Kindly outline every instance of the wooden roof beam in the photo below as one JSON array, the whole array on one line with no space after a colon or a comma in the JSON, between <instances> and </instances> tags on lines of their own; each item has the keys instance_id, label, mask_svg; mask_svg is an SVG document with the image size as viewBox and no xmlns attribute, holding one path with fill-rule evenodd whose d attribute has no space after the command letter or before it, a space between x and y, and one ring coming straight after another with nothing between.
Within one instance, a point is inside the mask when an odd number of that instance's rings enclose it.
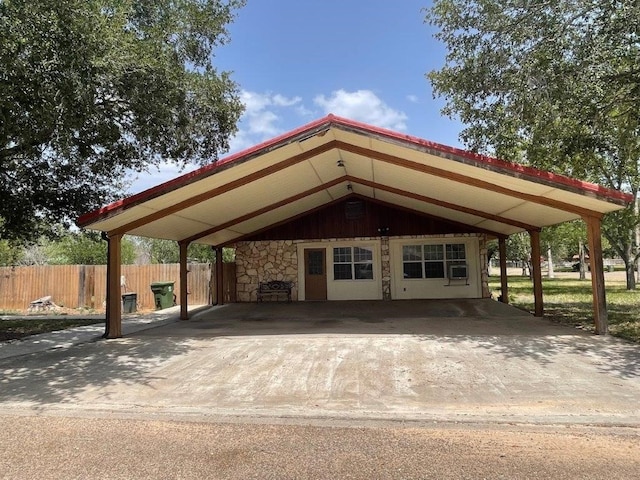
<instances>
[{"instance_id":1,"label":"wooden roof beam","mask_svg":"<svg viewBox=\"0 0 640 480\"><path fill-rule=\"evenodd\" d=\"M480 217L485 219L490 220L520 228L524 230L531 230L539 228L525 223L462 206L448 202L393 187L375 182L356 177L348 176L347 178L354 183L359 184L398 195L445 208Z\"/></svg>"},{"instance_id":2,"label":"wooden roof beam","mask_svg":"<svg viewBox=\"0 0 640 480\"><path fill-rule=\"evenodd\" d=\"M276 164L256 171L246 176L180 202L128 223L109 232L110 235L118 235L127 233L135 229L210 199L256 181L283 170L290 166L300 163L335 148L335 141L330 141L315 148L286 159Z\"/></svg>"},{"instance_id":3,"label":"wooden roof beam","mask_svg":"<svg viewBox=\"0 0 640 480\"><path fill-rule=\"evenodd\" d=\"M598 212L556 200L526 193L500 186L465 175L409 160L389 154L376 151L371 149L350 144L342 141L338 141L337 148L352 153L394 165L446 179L467 185L476 187L522 200L568 212L581 216L589 216L597 218L601 218L603 214Z\"/></svg>"},{"instance_id":4,"label":"wooden roof beam","mask_svg":"<svg viewBox=\"0 0 640 480\"><path fill-rule=\"evenodd\" d=\"M327 189L344 182L347 181L345 177L341 177L308 190L271 204L254 211L231 220L191 236L182 241L193 242L199 239L215 233L256 217L273 210L292 203L296 201Z\"/></svg>"}]
</instances>

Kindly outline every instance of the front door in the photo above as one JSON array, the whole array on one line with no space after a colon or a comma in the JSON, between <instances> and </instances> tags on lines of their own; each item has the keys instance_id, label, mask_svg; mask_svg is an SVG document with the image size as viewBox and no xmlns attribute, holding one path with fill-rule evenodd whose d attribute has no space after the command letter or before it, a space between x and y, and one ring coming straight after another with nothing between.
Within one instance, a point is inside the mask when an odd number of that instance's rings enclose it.
<instances>
[{"instance_id":1,"label":"front door","mask_svg":"<svg viewBox=\"0 0 640 480\"><path fill-rule=\"evenodd\" d=\"M327 286L326 263L325 248L317 249L313 248L304 250L305 266L305 300L327 300Z\"/></svg>"}]
</instances>

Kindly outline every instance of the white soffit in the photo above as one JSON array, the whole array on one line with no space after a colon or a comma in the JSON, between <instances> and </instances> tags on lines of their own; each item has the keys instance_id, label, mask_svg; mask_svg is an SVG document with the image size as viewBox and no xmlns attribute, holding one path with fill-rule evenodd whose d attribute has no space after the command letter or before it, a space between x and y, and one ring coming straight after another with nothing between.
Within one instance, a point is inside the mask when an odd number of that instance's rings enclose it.
<instances>
[{"instance_id":1,"label":"white soffit","mask_svg":"<svg viewBox=\"0 0 640 480\"><path fill-rule=\"evenodd\" d=\"M376 190L375 197L381 201L385 202L392 205L401 205L408 209L438 218L444 218L448 220L472 226L476 225L484 219L482 217L446 208L441 206L435 205L411 198L380 190Z\"/></svg>"},{"instance_id":2,"label":"white soffit","mask_svg":"<svg viewBox=\"0 0 640 480\"><path fill-rule=\"evenodd\" d=\"M108 232L119 231L151 237L180 240L203 235L198 242L220 245L283 222L353 193L447 220L501 234L510 234L523 230L523 225L539 227L579 218L577 211L598 214L621 209L629 199L621 194L573 180L555 181L559 177L490 159L486 160L469 153L332 116L328 116L290 133L192 173L81 217L79 225ZM453 208L422 201L425 196L457 207ZM352 182L353 190L347 190L347 181Z\"/></svg>"}]
</instances>

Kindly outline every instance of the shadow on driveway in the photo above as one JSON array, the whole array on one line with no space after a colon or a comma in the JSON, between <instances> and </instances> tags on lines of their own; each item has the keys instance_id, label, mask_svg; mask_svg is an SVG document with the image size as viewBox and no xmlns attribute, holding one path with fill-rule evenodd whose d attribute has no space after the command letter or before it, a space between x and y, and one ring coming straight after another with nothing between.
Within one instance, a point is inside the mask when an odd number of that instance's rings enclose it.
<instances>
[{"instance_id":1,"label":"shadow on driveway","mask_svg":"<svg viewBox=\"0 0 640 480\"><path fill-rule=\"evenodd\" d=\"M640 379L638 346L613 338L596 336L544 320L491 300L355 302L233 304L200 312L188 321L167 324L122 338L0 360L0 402L8 407L37 409L50 407L163 412L194 412L201 414L338 417L371 416L378 418L470 417L488 415L527 421L535 416L543 421L583 418L587 421L640 423Z\"/></svg>"},{"instance_id":2,"label":"shadow on driveway","mask_svg":"<svg viewBox=\"0 0 640 480\"><path fill-rule=\"evenodd\" d=\"M376 301L324 302L231 304L219 309L202 312L189 321L171 325L166 331L147 331L147 335L199 338L230 336L283 335L407 335L428 340L438 339L443 342L474 342L476 348L484 349L501 359L529 358L544 365L553 364L555 355L574 354L593 359L594 363L600 371L626 378L640 378L640 348L636 344L608 336L598 336L541 318L537 318L517 308L491 300L459 300L429 300L384 302Z\"/></svg>"},{"instance_id":3,"label":"shadow on driveway","mask_svg":"<svg viewBox=\"0 0 640 480\"><path fill-rule=\"evenodd\" d=\"M122 339L111 341L101 341L76 346L66 349L55 349L23 356L0 360L0 402L18 401L36 404L66 403L73 402L78 395L91 391L98 391L103 387L116 383L138 387L151 384L154 380L153 371L156 366L169 359L187 353L190 347L187 342L156 338L151 342L132 339Z\"/></svg>"}]
</instances>

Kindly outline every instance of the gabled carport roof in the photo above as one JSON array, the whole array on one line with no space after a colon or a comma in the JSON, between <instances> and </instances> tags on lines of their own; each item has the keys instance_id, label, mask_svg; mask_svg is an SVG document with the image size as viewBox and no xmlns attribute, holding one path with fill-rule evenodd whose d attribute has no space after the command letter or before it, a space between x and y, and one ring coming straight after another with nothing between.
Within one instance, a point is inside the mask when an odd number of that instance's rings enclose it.
<instances>
[{"instance_id":1,"label":"gabled carport roof","mask_svg":"<svg viewBox=\"0 0 640 480\"><path fill-rule=\"evenodd\" d=\"M328 115L293 131L80 217L77 223L83 227L107 232L111 235L127 234L220 246L228 244L351 195L357 195L468 226L475 231L487 231L501 237L526 230L533 230L582 217L597 217L622 208L633 200L631 195L597 185L480 155L332 115Z\"/></svg>"}]
</instances>

